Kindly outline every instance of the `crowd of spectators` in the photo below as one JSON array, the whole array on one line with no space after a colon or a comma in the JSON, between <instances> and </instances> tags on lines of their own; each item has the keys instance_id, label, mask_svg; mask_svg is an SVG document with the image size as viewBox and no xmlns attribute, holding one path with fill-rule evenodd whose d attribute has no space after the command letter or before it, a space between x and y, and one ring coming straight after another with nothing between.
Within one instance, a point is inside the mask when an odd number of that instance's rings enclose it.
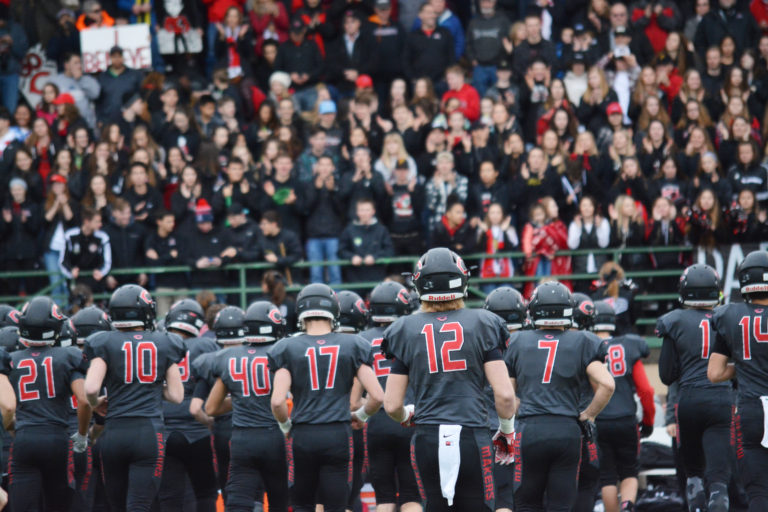
<instances>
[{"instance_id":1,"label":"crowd of spectators","mask_svg":"<svg viewBox=\"0 0 768 512\"><path fill-rule=\"evenodd\" d=\"M271 262L292 282L376 281L387 273L381 257L418 254L430 246L447 246L462 254L485 253L477 273L486 278L596 272L608 258L604 254L558 257L557 250L693 244L711 252L723 244L768 241L768 168L766 161L768 82L768 1L706 0L611 2L607 0L479 0L475 1L305 0L0 0L0 165L2 269L11 270L45 269L102 292L129 280L176 291L188 287L188 274L112 275L115 268L184 265L209 271L195 273L194 287L222 286L232 278L221 267L232 262ZM112 47L107 71L84 75L79 32L124 23L147 23L153 38L151 69L129 69L121 47ZM30 106L17 90L26 49L39 42L60 69L42 84L42 101ZM625 254L619 263L625 268L683 268L682 253ZM3 282L6 293L30 293L47 284L33 278ZM351 267L323 266L302 273L294 262L350 259ZM159 48L157 38L170 31L177 37L175 49ZM500 251L523 251L520 261L493 256ZM185 42L202 40L202 51L188 54ZM590 283L574 281L577 290Z\"/></svg>"}]
</instances>

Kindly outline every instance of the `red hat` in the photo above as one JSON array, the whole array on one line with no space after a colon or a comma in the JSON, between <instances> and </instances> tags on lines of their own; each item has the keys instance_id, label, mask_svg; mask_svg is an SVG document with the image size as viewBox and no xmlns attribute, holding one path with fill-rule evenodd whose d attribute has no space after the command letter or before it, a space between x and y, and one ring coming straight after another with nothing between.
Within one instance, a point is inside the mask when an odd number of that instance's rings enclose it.
<instances>
[{"instance_id":1,"label":"red hat","mask_svg":"<svg viewBox=\"0 0 768 512\"><path fill-rule=\"evenodd\" d=\"M72 95L68 93L61 93L52 101L53 105L57 105L66 104L74 105L75 101Z\"/></svg>"},{"instance_id":2,"label":"red hat","mask_svg":"<svg viewBox=\"0 0 768 512\"><path fill-rule=\"evenodd\" d=\"M356 87L360 89L365 88L373 88L373 81L370 76L366 74L361 74L363 75L359 75L356 81Z\"/></svg>"},{"instance_id":3,"label":"red hat","mask_svg":"<svg viewBox=\"0 0 768 512\"><path fill-rule=\"evenodd\" d=\"M67 182L67 177L63 175L59 174L51 174L50 179L51 183L61 183L66 184Z\"/></svg>"},{"instance_id":4,"label":"red hat","mask_svg":"<svg viewBox=\"0 0 768 512\"><path fill-rule=\"evenodd\" d=\"M196 222L199 223L212 222L214 221L212 209L209 203L204 199L200 199L197 203L195 208L195 212Z\"/></svg>"},{"instance_id":5,"label":"red hat","mask_svg":"<svg viewBox=\"0 0 768 512\"><path fill-rule=\"evenodd\" d=\"M609 116L615 114L623 114L623 112L622 108L618 102L613 102L609 104L608 104L606 108L606 115Z\"/></svg>"}]
</instances>

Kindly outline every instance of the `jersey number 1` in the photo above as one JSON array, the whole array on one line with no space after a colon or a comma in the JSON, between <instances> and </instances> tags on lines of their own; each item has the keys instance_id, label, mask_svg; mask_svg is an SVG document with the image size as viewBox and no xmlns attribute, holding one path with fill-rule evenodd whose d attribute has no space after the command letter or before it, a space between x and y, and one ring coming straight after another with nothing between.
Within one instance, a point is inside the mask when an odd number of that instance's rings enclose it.
<instances>
[{"instance_id":1,"label":"jersey number 1","mask_svg":"<svg viewBox=\"0 0 768 512\"><path fill-rule=\"evenodd\" d=\"M133 383L135 374L139 383L154 383L157 379L157 349L155 344L151 342L139 342L134 346L131 342L126 341L121 348L124 353L124 364L125 368L124 381L127 385ZM134 361L136 362L134 371Z\"/></svg>"}]
</instances>

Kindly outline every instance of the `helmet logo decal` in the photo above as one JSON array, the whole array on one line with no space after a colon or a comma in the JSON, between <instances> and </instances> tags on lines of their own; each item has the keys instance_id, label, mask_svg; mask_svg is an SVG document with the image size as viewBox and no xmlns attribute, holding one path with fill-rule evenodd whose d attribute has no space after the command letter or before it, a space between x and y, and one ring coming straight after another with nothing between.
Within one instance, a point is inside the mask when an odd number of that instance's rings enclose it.
<instances>
[{"instance_id":1,"label":"helmet logo decal","mask_svg":"<svg viewBox=\"0 0 768 512\"><path fill-rule=\"evenodd\" d=\"M594 313L595 309L594 303L591 301L584 300L578 307L579 311L588 316L590 316Z\"/></svg>"},{"instance_id":2,"label":"helmet logo decal","mask_svg":"<svg viewBox=\"0 0 768 512\"><path fill-rule=\"evenodd\" d=\"M364 302L362 299L358 299L354 304L356 308L360 313L365 314L367 313L367 307L366 307Z\"/></svg>"},{"instance_id":3,"label":"helmet logo decal","mask_svg":"<svg viewBox=\"0 0 768 512\"><path fill-rule=\"evenodd\" d=\"M463 274L468 276L469 272L465 264L460 256L457 256L456 264L458 268Z\"/></svg>"},{"instance_id":4,"label":"helmet logo decal","mask_svg":"<svg viewBox=\"0 0 768 512\"><path fill-rule=\"evenodd\" d=\"M59 320L63 320L65 318L64 317L59 310L58 306L55 304L53 304L51 310L51 314L55 319Z\"/></svg>"},{"instance_id":5,"label":"helmet logo decal","mask_svg":"<svg viewBox=\"0 0 768 512\"><path fill-rule=\"evenodd\" d=\"M19 323L20 312L17 310L11 310L7 315L10 320L15 324Z\"/></svg>"},{"instance_id":6,"label":"helmet logo decal","mask_svg":"<svg viewBox=\"0 0 768 512\"><path fill-rule=\"evenodd\" d=\"M415 272L412 277L414 281L415 280L419 279L420 275L421 272L420 272L423 266L422 260L417 261L417 265L416 272Z\"/></svg>"},{"instance_id":7,"label":"helmet logo decal","mask_svg":"<svg viewBox=\"0 0 768 512\"><path fill-rule=\"evenodd\" d=\"M397 300L398 300L404 304L409 305L410 302L408 292L404 289L402 289L398 292L397 296Z\"/></svg>"},{"instance_id":8,"label":"helmet logo decal","mask_svg":"<svg viewBox=\"0 0 768 512\"><path fill-rule=\"evenodd\" d=\"M152 300L151 296L147 290L142 290L141 294L140 292L140 297L146 304L150 305L152 304Z\"/></svg>"},{"instance_id":9,"label":"helmet logo decal","mask_svg":"<svg viewBox=\"0 0 768 512\"><path fill-rule=\"evenodd\" d=\"M281 315L279 310L275 308L269 311L268 316L271 321L276 324L281 324L282 322L282 315Z\"/></svg>"}]
</instances>

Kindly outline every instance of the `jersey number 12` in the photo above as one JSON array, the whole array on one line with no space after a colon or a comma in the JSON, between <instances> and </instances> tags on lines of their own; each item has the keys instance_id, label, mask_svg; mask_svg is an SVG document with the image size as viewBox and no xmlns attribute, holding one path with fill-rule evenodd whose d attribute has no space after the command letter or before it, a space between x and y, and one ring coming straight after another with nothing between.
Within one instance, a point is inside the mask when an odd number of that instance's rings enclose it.
<instances>
[{"instance_id":1,"label":"jersey number 12","mask_svg":"<svg viewBox=\"0 0 768 512\"><path fill-rule=\"evenodd\" d=\"M451 359L451 352L460 350L463 346L464 340L463 326L458 322L449 322L442 325L439 332L442 333L453 333L453 338L442 342L440 350L440 360L443 372L462 371L467 369L466 359ZM439 372L435 335L434 330L434 325L430 323L425 325L422 330L422 333L425 337L428 360L428 365L430 374Z\"/></svg>"}]
</instances>

